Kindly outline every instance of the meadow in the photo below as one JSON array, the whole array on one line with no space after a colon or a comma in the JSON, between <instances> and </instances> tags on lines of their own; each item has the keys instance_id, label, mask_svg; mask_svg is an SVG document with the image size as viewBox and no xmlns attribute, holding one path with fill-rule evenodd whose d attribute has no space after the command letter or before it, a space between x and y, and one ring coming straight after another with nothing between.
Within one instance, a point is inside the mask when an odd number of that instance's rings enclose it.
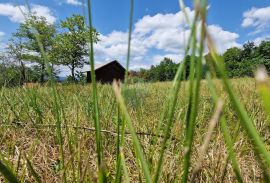
<instances>
[{"instance_id":1,"label":"meadow","mask_svg":"<svg viewBox=\"0 0 270 183\"><path fill-rule=\"evenodd\" d=\"M56 86L59 99L59 109L55 109L52 89L48 87L39 87L30 89L18 88L1 90L1 102L0 106L1 132L0 139L1 159L11 167L21 182L29 182L36 181L34 173L43 182L62 182L65 175L68 182L96 182L98 173L96 158L94 121L92 117L93 107L91 85L71 85L67 86ZM157 130L157 126L162 114L171 84L171 82L134 84L128 86L125 97L127 108L147 160L155 167L158 161L163 137L159 137L154 150L150 148L153 146L153 137ZM233 148L242 174L243 182L260 182L264 180L261 170L246 134L240 125L239 119L230 104L228 97L222 88L220 80L214 80L218 92L224 100L225 104L223 112L231 135L234 140ZM100 109L101 134L104 157L104 165L109 182L113 181L116 175L117 143L117 124L119 119L117 105L111 85L98 85L98 94ZM173 117L174 121L162 169L161 182L178 182L183 174L182 164L185 151L184 145L185 117L187 106L187 83L184 83L177 97L176 111ZM229 159L219 122L212 134L207 152L203 156L202 166L195 177L195 182L237 182ZM269 124L261 104L254 79L244 78L232 80L233 88L253 120L255 125L265 144L269 144ZM193 169L197 162L201 147L209 127L209 122L215 109L215 105L205 80L202 80L198 115L195 125L195 130L191 162ZM131 137L127 129L125 137L125 144L122 150L125 156L125 166L131 182L144 182L142 173L137 167L137 159L134 153ZM57 120L61 120L61 128L63 151L65 162L63 170L60 163L61 151L56 124ZM270 146L266 145L269 151Z\"/></svg>"},{"instance_id":2,"label":"meadow","mask_svg":"<svg viewBox=\"0 0 270 183\"><path fill-rule=\"evenodd\" d=\"M115 82L111 85L102 85L97 83L94 70L95 64L94 39L90 0L87 0L87 6L89 34L82 35L88 44L89 63L91 67L91 84L82 85L78 84L63 85L55 83L53 75L53 65L50 61L51 57L44 42L45 34L41 34L37 26L30 21L26 31L31 30L40 58L48 76L47 86L19 87L10 88L2 87L0 91L0 170L2 177L1 181L18 182L143 182L151 183L172 182L270 182L269 128L270 104L270 84L266 69L260 67L255 75L255 79L250 78L230 79L222 56L217 51L206 22L208 5L206 0L194 0L194 16L190 19L185 11L184 1L179 1L183 13L190 28L189 35L184 53L184 60L179 64L173 82L143 83L131 84L129 73L132 37L133 0L130 1L130 16L127 52L125 80L122 84ZM207 49L211 59L207 61L204 56ZM29 18L32 14L29 7ZM190 60L185 59L190 54Z\"/></svg>"}]
</instances>

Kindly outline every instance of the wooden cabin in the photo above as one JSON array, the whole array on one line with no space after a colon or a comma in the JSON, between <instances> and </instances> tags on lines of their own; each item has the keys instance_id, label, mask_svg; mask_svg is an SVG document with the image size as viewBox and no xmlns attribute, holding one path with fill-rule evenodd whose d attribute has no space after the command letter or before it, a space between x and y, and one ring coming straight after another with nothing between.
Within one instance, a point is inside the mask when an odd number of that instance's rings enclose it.
<instances>
[{"instance_id":1,"label":"wooden cabin","mask_svg":"<svg viewBox=\"0 0 270 183\"><path fill-rule=\"evenodd\" d=\"M115 60L99 67L95 68L96 81L102 83L112 83L114 79L115 80L119 80L123 82L124 80L126 69L117 61ZM91 71L86 71L87 75L87 82L90 83L91 83Z\"/></svg>"}]
</instances>

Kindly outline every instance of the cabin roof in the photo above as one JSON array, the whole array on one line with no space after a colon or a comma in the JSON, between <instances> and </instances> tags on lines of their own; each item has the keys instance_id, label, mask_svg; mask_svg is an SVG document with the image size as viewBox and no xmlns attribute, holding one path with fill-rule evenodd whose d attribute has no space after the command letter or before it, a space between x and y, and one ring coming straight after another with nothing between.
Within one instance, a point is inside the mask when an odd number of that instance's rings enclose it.
<instances>
[{"instance_id":1,"label":"cabin roof","mask_svg":"<svg viewBox=\"0 0 270 183\"><path fill-rule=\"evenodd\" d=\"M99 70L110 65L114 65L113 64L117 65L123 69L123 70L127 70L116 60L114 60L103 64L99 64L95 65L95 71ZM89 72L92 70L89 69L82 72L86 72L84 73Z\"/></svg>"}]
</instances>

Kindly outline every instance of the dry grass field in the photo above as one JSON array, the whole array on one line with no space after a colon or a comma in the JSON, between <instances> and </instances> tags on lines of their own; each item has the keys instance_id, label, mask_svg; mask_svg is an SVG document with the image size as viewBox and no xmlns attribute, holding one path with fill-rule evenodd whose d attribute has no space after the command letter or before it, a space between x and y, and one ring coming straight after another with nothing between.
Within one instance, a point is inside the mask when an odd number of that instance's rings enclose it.
<instances>
[{"instance_id":1,"label":"dry grass field","mask_svg":"<svg viewBox=\"0 0 270 183\"><path fill-rule=\"evenodd\" d=\"M97 181L97 170L94 122L92 117L93 109L93 103L91 95L91 85L70 85L68 86L56 86L59 99L58 108L55 108L52 89L48 87L42 87L30 89L18 88L10 89L2 88L0 96L0 122L1 126L0 141L1 160L10 166L22 182L32 182L36 181L34 174L35 171L43 182L63 182L63 172L66 172L66 178L68 182L82 181L86 182ZM153 136L157 130L157 125L165 106L165 102L168 97L168 93L171 86L170 82L158 83L134 84L126 88L125 97L126 105L146 157L151 167L155 167L158 161L163 136L159 138L157 143L152 150ZM214 80L218 92L226 103L223 112L232 138L234 142L233 148L237 158L244 182L260 182L264 179L250 142L241 126L238 117L230 103L228 97L222 88L220 81ZM100 120L102 132L102 144L104 155L104 165L109 182L113 181L116 173L117 139L118 108L111 85L98 85L98 94L100 110ZM161 182L178 182L183 172L182 167L185 150L184 146L185 116L187 108L187 83L184 83L180 90L173 119L174 123L171 130L171 136L168 142L162 170ZM195 178L195 182L236 182L236 178L229 160L219 122L212 135L207 152L203 157L202 166ZM232 80L233 87L251 118L252 118L257 129L263 139L268 150L270 150L269 122L267 120L258 95L254 79L245 78ZM202 80L198 115L196 120L191 165L191 173L197 161L203 140L206 135L210 120L214 112L215 107L205 80ZM127 128L125 138L124 153L126 166L131 182L143 182L142 173L137 167L137 159L133 149L132 140ZM57 128L57 120L61 120L61 129L64 159L64 165L61 165L61 151ZM32 172L30 167L34 168Z\"/></svg>"}]
</instances>

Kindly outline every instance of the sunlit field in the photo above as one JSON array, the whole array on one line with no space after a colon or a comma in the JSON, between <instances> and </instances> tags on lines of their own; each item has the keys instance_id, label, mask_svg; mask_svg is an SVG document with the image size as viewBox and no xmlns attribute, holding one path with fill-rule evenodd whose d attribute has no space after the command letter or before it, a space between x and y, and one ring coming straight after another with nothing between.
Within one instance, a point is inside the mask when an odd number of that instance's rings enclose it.
<instances>
[{"instance_id":1,"label":"sunlit field","mask_svg":"<svg viewBox=\"0 0 270 183\"><path fill-rule=\"evenodd\" d=\"M56 86L59 94L59 108L55 109L51 89L47 87L38 87L31 89L16 88L12 89L1 89L0 115L1 119L1 159L10 166L23 183L35 180L26 160L27 156L40 180L48 182L60 182L63 178L63 171L66 171L66 179L70 182L81 180L83 182L87 180L95 182L97 175L94 122L92 117L93 105L91 98L91 85L74 85L70 86ZM128 87L126 95L126 105L146 157L153 167L157 164L163 136L159 138L152 153L151 144L157 128L171 84L169 81L164 83L135 84ZM241 126L238 118L229 102L228 97L221 87L220 81L215 80L218 92L225 102L225 106L223 111L231 136L234 141L233 147L242 175L243 182L259 182L263 180L263 175L246 134ZM100 109L100 120L102 132L102 143L104 154L104 165L109 182L114 180L117 154L117 105L111 85L98 85L98 94ZM183 172L181 165L183 161L184 147L185 116L187 109L187 83L184 83L179 93L174 116L174 121L162 169L162 176L160 176L162 182L170 182L179 181ZM220 123L217 124L211 137L208 149L204 156L201 168L195 178L195 182L218 182L222 180L226 182L235 182L236 178L233 171L224 142L224 137L220 128ZM269 144L269 122L265 117L257 91L254 79L232 79L233 88L253 120L255 125L265 144ZM195 133L191 160L192 167L196 164L203 141L209 127L209 122L215 109L215 105L204 79L201 88L198 116L195 123ZM127 129L125 137L125 143L123 151L125 156L126 166L131 182L139 182L142 178L142 172L138 169L131 139ZM60 120L62 121L61 128L65 169L61 168L60 158L61 154L56 125L56 110L58 110ZM269 150L269 145L265 146Z\"/></svg>"},{"instance_id":2,"label":"sunlit field","mask_svg":"<svg viewBox=\"0 0 270 183\"><path fill-rule=\"evenodd\" d=\"M92 8L90 0L81 3L83 15L74 15L59 24L61 28L47 22L45 17L39 17L31 11L31 5L27 0L20 10L25 19L11 41L8 52L0 56L3 61L1 69L5 73L0 79L0 182L96 182L100 183L111 182L144 182L148 183L171 182L270 182L270 110L269 51L270 41L266 39L257 46L252 42L245 43L242 48L231 47L223 54L219 53L214 39L207 22L207 15L209 7L207 0L194 0L192 17L186 13L191 10L180 0L179 5L187 36L183 49L178 51L182 60L175 64L169 57L147 70L142 69L138 72L130 70L133 55L131 47L134 22L134 1L130 0L129 21L126 37L126 59L121 71L121 82L108 72L107 80L99 80L95 51L95 47L98 43L100 34L92 24ZM63 83L57 76L56 65L69 67L71 74ZM86 61L90 65L90 70L86 77L82 71L76 73L77 69L82 69ZM30 60L38 65L29 68L25 64ZM114 81L109 84L101 84L103 81ZM118 76L120 71L112 66L115 71ZM171 40L180 35L171 35ZM16 64L8 63L15 60Z\"/></svg>"}]
</instances>

